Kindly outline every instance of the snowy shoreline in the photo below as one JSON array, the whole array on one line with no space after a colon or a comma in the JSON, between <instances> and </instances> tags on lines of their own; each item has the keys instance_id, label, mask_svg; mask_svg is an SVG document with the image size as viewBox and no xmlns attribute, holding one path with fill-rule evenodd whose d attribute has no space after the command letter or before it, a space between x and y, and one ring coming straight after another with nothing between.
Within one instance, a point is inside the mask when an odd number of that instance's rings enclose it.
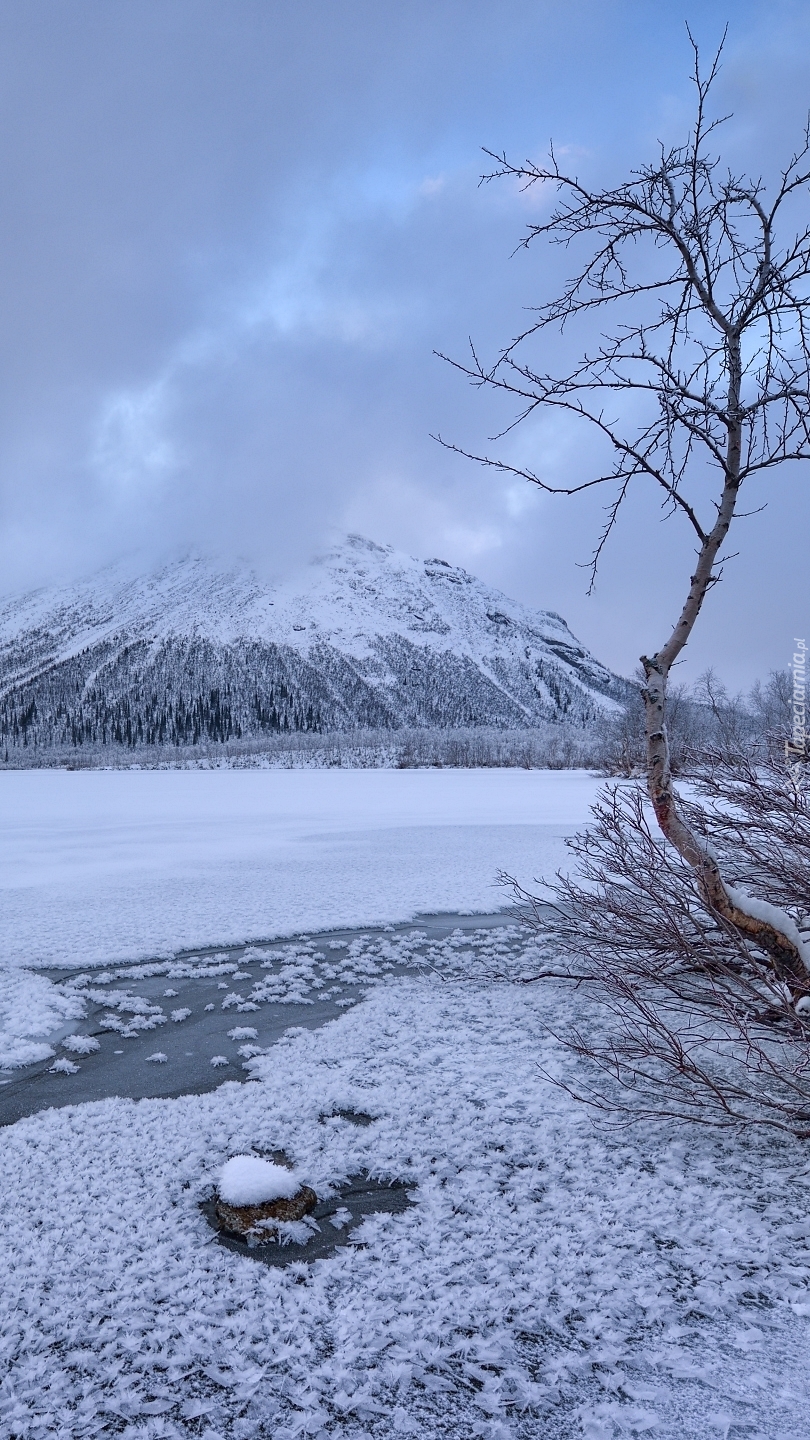
<instances>
[{"instance_id":1,"label":"snowy shoreline","mask_svg":"<svg viewBox=\"0 0 810 1440\"><path fill-rule=\"evenodd\" d=\"M416 974L441 964L446 974L458 973L457 954L472 945L478 956L492 946L518 955L531 946L531 935L502 915L423 917L416 925L315 933L273 943L179 954L170 960L77 971L17 972L17 1007L8 1007L5 1031L0 1031L0 1126L50 1106L93 1102L109 1097L154 1098L206 1093L226 1079L244 1079L245 1061L278 1042L292 1026L318 1029L364 998L370 987L393 974ZM64 1011L64 1022L43 1040L33 1041L16 1032L33 1013L23 1005L27 985L38 1002L42 1022L47 1021L49 1000ZM9 995L14 977L0 971Z\"/></svg>"},{"instance_id":2,"label":"snowy shoreline","mask_svg":"<svg viewBox=\"0 0 810 1440\"><path fill-rule=\"evenodd\" d=\"M808 1166L794 1144L649 1127L605 1136L550 1078L570 1064L549 1033L571 1020L571 990L430 977L386 982L339 1020L317 1031L293 1034L255 1062L256 1085L225 1084L211 1094L174 1100L111 1100L43 1112L0 1132L7 1204L0 1291L2 1310L0 1440L26 1434L89 1436L107 1428L142 1440L217 1434L225 1439L450 1435L460 1440L607 1440L630 1433L693 1440L740 1431L761 1440L799 1440L807 1425L806 1349L810 1262L806 1221ZM200 1208L232 1154L283 1150L320 1198L360 1170L417 1187L408 1212L366 1219L353 1245L311 1265L271 1270L217 1246ZM349 1108L374 1117L363 1129L339 1118Z\"/></svg>"}]
</instances>

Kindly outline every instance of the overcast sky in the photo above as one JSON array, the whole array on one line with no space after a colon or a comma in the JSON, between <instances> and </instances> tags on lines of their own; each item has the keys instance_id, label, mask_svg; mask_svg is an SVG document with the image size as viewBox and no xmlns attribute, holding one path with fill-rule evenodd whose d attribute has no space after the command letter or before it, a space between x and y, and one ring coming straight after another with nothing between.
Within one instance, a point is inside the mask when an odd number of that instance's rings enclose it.
<instances>
[{"instance_id":1,"label":"overcast sky","mask_svg":"<svg viewBox=\"0 0 810 1440\"><path fill-rule=\"evenodd\" d=\"M604 501L551 499L445 452L429 436L436 431L468 448L481 447L502 416L432 352L463 353L469 334L488 356L522 326L523 308L547 298L561 274L559 253L514 250L535 207L506 182L479 188L483 146L542 159L551 137L590 182L615 180L688 131L692 97L685 20L708 51L731 22L717 105L734 113L723 142L730 159L768 177L796 143L810 99L810 10L806 3L672 4L665 0L216 0L7 0L0 4L0 369L0 558L3 593L86 573L134 549L152 560L186 547L242 557L280 575L348 529L411 552L458 562L525 602L557 610L600 658L625 674L662 641L678 610L691 560L690 536L639 489L589 599L585 570ZM797 467L751 493L749 508L768 500L766 512L741 522L724 583L711 593L683 678L712 665L735 687L789 663L794 637L808 634L808 474ZM588 477L593 447L566 426L539 424L510 438L503 454L571 481Z\"/></svg>"}]
</instances>

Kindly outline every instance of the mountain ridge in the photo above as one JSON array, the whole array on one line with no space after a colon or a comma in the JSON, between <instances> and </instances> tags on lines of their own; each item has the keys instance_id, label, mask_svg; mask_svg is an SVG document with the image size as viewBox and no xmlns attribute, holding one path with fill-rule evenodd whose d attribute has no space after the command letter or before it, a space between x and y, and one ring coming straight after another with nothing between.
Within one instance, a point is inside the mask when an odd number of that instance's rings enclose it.
<instances>
[{"instance_id":1,"label":"mountain ridge","mask_svg":"<svg viewBox=\"0 0 810 1440\"><path fill-rule=\"evenodd\" d=\"M293 578L275 585L261 580L245 566L225 566L193 554L141 576L123 562L73 585L43 588L0 604L0 742L6 746L181 745L258 736L276 731L481 726L528 728L552 720L581 725L624 702L630 685L594 659L554 611L532 611L443 559L418 560L352 535Z\"/></svg>"}]
</instances>

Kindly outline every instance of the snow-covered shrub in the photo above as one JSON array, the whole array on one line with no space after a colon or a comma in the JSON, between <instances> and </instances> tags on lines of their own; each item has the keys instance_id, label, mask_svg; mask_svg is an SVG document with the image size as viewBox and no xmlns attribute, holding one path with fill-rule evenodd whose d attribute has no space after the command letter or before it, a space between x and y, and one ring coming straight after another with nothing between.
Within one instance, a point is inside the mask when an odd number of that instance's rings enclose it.
<instances>
[{"instance_id":1,"label":"snow-covered shrub","mask_svg":"<svg viewBox=\"0 0 810 1440\"><path fill-rule=\"evenodd\" d=\"M734 887L759 911L776 904L788 917L806 958L807 977L784 974L746 936L707 907L694 871L658 833L642 785L608 785L594 808L591 827L567 841L576 863L535 895L513 886L545 956L537 974L565 973L608 1011L612 1023L590 1025L586 1006L577 1028L560 1037L585 1061L576 1094L608 1114L656 1117L667 1115L720 1125L767 1124L807 1138L810 1128L810 795L793 784L784 764L728 759L716 754L689 778L695 800L680 802L696 832L702 829Z\"/></svg>"},{"instance_id":2,"label":"snow-covered shrub","mask_svg":"<svg viewBox=\"0 0 810 1440\"><path fill-rule=\"evenodd\" d=\"M712 671L705 672L692 686L671 686L667 701L667 732L673 773L683 775L715 753L732 760L751 755L766 762L782 753L785 729L791 724L792 682L790 670L773 671L764 685L758 680L746 695L730 695ZM630 776L643 774L646 766L645 718L640 688L643 674L639 672L639 688L621 708L594 718L592 723L593 763L612 775Z\"/></svg>"}]
</instances>

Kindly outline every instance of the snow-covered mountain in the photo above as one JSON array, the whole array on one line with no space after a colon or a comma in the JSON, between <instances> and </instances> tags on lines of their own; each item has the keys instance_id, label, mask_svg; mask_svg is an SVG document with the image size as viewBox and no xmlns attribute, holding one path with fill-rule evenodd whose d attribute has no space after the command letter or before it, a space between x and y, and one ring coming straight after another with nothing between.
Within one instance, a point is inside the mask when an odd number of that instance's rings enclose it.
<instances>
[{"instance_id":1,"label":"snow-covered mountain","mask_svg":"<svg viewBox=\"0 0 810 1440\"><path fill-rule=\"evenodd\" d=\"M629 685L596 662L554 612L533 612L442 559L418 561L353 535L293 580L273 586L243 568L224 569L200 557L186 558L148 575L133 576L125 565L112 566L83 583L37 591L0 605L0 741L5 747L81 745L179 745L244 738L285 730L472 726L529 727L553 719L581 724L626 698Z\"/></svg>"}]
</instances>

